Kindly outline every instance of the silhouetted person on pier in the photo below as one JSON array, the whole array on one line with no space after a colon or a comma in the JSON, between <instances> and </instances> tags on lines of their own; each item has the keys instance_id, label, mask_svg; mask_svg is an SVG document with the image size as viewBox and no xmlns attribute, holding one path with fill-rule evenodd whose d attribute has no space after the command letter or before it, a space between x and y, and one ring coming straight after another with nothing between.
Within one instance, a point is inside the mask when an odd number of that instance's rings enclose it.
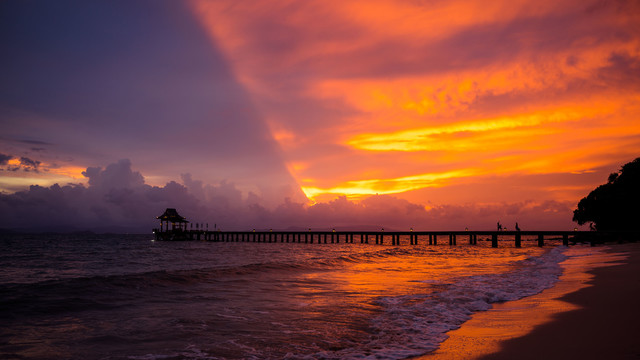
<instances>
[{"instance_id":1,"label":"silhouetted person on pier","mask_svg":"<svg viewBox=\"0 0 640 360\"><path fill-rule=\"evenodd\" d=\"M502 225L499 223L501 222L497 222L497 231L502 231Z\"/></svg>"},{"instance_id":2,"label":"silhouetted person on pier","mask_svg":"<svg viewBox=\"0 0 640 360\"><path fill-rule=\"evenodd\" d=\"M520 229L518 224L516 221L515 227L516 231L518 231L519 233Z\"/></svg>"}]
</instances>

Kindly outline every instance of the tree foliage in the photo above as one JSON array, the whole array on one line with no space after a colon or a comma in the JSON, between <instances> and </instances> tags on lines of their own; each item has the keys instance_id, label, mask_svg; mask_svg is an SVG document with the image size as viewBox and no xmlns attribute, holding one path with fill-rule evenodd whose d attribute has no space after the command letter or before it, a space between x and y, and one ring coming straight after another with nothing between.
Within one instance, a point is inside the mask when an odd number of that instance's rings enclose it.
<instances>
[{"instance_id":1,"label":"tree foliage","mask_svg":"<svg viewBox=\"0 0 640 360\"><path fill-rule=\"evenodd\" d=\"M598 231L637 231L640 226L640 158L634 160L624 165L619 172L610 174L607 183L599 186L578 202L577 208L574 212L573 220L580 225L590 222L594 223Z\"/></svg>"}]
</instances>

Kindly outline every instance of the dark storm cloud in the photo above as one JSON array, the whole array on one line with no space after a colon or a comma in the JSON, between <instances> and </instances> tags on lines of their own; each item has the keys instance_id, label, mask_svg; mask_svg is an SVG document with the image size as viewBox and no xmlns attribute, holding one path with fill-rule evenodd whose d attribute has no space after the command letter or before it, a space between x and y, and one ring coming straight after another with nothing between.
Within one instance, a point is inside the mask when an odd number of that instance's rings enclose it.
<instances>
[{"instance_id":1,"label":"dark storm cloud","mask_svg":"<svg viewBox=\"0 0 640 360\"><path fill-rule=\"evenodd\" d=\"M8 195L0 193L0 211L5 215L0 228L9 228L44 230L54 230L91 229L107 231L117 231L146 230L152 224L157 212L173 204L181 208L199 211L197 200L188 194L185 187L174 182L170 182L163 187L153 187L145 184L139 172L132 171L128 160L122 160L105 168L88 168L85 174L89 179L90 186L86 187L78 184L58 185L47 187L33 185L27 190Z\"/></svg>"},{"instance_id":2,"label":"dark storm cloud","mask_svg":"<svg viewBox=\"0 0 640 360\"><path fill-rule=\"evenodd\" d=\"M21 165L25 170L30 171L38 171L38 169L41 163L40 161L31 159L27 157L21 157L20 160Z\"/></svg>"},{"instance_id":3,"label":"dark storm cloud","mask_svg":"<svg viewBox=\"0 0 640 360\"><path fill-rule=\"evenodd\" d=\"M0 153L0 165L6 165L10 159L11 160L13 157L13 156Z\"/></svg>"},{"instance_id":4,"label":"dark storm cloud","mask_svg":"<svg viewBox=\"0 0 640 360\"><path fill-rule=\"evenodd\" d=\"M115 188L133 188L145 185L144 184L144 177L138 172L131 171L131 162L127 159L123 159L116 163L108 165L105 169L98 167L89 167L82 174L89 179L88 182L91 188L101 191L106 191Z\"/></svg>"},{"instance_id":5,"label":"dark storm cloud","mask_svg":"<svg viewBox=\"0 0 640 360\"><path fill-rule=\"evenodd\" d=\"M13 172L20 170L27 171L39 172L42 161L32 159L28 157L23 156L18 158L13 156L0 153L0 166L9 165L2 170L14 171ZM9 161L13 159L19 160L10 164Z\"/></svg>"}]
</instances>

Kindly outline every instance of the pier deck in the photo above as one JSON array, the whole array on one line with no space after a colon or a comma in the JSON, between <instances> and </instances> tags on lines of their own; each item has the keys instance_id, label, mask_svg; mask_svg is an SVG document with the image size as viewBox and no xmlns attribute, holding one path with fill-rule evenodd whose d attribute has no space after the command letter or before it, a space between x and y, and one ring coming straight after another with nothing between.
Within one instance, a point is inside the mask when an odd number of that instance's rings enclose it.
<instances>
[{"instance_id":1,"label":"pier deck","mask_svg":"<svg viewBox=\"0 0 640 360\"><path fill-rule=\"evenodd\" d=\"M524 238L536 241L538 246L544 246L545 240L555 239L562 240L563 245L569 245L570 241L580 241L599 242L603 239L621 239L633 236L637 239L639 234L619 233L605 233L590 231L473 231L469 230L457 231L253 231L228 231L188 230L166 230L154 229L156 240L193 240L221 242L308 243L336 244L341 243L358 243L383 245L388 244L393 246L426 244L435 245L448 242L449 245L457 245L459 240L471 245L477 244L478 238L485 237L484 241L491 241L492 247L497 247L500 242L508 241L513 243L515 247L521 247Z\"/></svg>"}]
</instances>

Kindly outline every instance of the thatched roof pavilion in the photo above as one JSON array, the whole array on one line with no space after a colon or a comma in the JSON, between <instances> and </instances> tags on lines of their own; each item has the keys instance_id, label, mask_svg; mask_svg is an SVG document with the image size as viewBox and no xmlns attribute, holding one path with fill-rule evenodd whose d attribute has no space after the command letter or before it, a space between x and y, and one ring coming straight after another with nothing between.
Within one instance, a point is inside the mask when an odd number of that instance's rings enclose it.
<instances>
[{"instance_id":1,"label":"thatched roof pavilion","mask_svg":"<svg viewBox=\"0 0 640 360\"><path fill-rule=\"evenodd\" d=\"M160 230L162 231L164 226L164 229L169 230L169 222L172 226L172 230L179 229L186 229L186 224L190 222L186 220L186 218L178 214L177 210L174 208L167 208L163 214L157 217L155 217L161 221L161 226ZM166 224L166 226L162 225Z\"/></svg>"}]
</instances>

